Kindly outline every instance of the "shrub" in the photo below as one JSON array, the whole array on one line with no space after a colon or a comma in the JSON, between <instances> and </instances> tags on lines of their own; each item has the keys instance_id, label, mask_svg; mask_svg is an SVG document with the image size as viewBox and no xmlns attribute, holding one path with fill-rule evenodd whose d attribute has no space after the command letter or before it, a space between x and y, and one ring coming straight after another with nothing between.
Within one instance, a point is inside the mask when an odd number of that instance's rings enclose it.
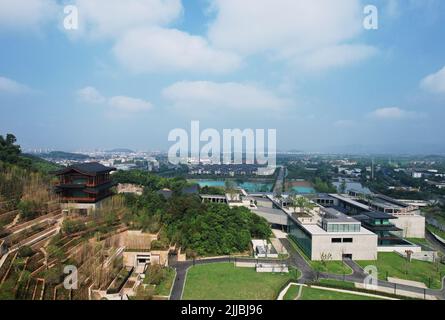
<instances>
[{"instance_id":1,"label":"shrub","mask_svg":"<svg viewBox=\"0 0 445 320\"><path fill-rule=\"evenodd\" d=\"M164 269L159 265L150 265L147 270L146 273L147 283L150 284L154 285L158 285L163 281L166 276L166 273Z\"/></svg>"},{"instance_id":2,"label":"shrub","mask_svg":"<svg viewBox=\"0 0 445 320\"><path fill-rule=\"evenodd\" d=\"M18 205L18 210L19 208L21 218L24 220L31 220L36 218L39 214L38 209L39 211L39 205L37 202L30 200L22 200Z\"/></svg>"},{"instance_id":3,"label":"shrub","mask_svg":"<svg viewBox=\"0 0 445 320\"><path fill-rule=\"evenodd\" d=\"M18 256L22 258L29 257L31 257L34 253L33 249L31 247L27 246L23 246L19 248L18 252Z\"/></svg>"},{"instance_id":4,"label":"shrub","mask_svg":"<svg viewBox=\"0 0 445 320\"><path fill-rule=\"evenodd\" d=\"M63 223L62 228L63 232L69 235L72 234L80 232L86 230L86 226L84 222L76 220L65 220Z\"/></svg>"}]
</instances>

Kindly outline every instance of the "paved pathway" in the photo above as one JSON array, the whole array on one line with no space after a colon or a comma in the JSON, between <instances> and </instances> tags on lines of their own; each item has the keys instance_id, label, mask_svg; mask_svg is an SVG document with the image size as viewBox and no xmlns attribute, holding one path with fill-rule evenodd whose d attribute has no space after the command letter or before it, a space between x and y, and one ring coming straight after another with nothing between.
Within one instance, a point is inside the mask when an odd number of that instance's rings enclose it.
<instances>
[{"instance_id":1,"label":"paved pathway","mask_svg":"<svg viewBox=\"0 0 445 320\"><path fill-rule=\"evenodd\" d=\"M354 274L357 276L361 276L365 277L366 275L364 271L356 262L351 259L344 259L343 262L353 270L353 274Z\"/></svg>"},{"instance_id":2,"label":"paved pathway","mask_svg":"<svg viewBox=\"0 0 445 320\"><path fill-rule=\"evenodd\" d=\"M279 239L290 255L289 259L289 263L298 269L302 274L298 282L302 283L314 281L316 277L316 274L306 260L297 252L288 239Z\"/></svg>"},{"instance_id":3,"label":"paved pathway","mask_svg":"<svg viewBox=\"0 0 445 320\"><path fill-rule=\"evenodd\" d=\"M282 166L279 167L279 172L277 176L277 177L273 191L275 194L280 193L280 195L283 191L284 180L285 176L286 168Z\"/></svg>"}]
</instances>

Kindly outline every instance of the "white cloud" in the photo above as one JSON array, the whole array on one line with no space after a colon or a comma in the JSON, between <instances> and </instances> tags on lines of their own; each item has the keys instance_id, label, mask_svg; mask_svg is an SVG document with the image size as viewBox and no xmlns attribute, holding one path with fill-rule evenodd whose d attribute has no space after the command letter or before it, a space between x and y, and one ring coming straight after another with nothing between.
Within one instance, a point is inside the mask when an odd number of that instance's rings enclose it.
<instances>
[{"instance_id":1,"label":"white cloud","mask_svg":"<svg viewBox=\"0 0 445 320\"><path fill-rule=\"evenodd\" d=\"M142 27L159 26L167 25L181 16L183 11L181 0L93 0L76 0L75 3L79 10L79 22L81 31L94 38L99 37L113 37L124 34L131 29Z\"/></svg>"},{"instance_id":2,"label":"white cloud","mask_svg":"<svg viewBox=\"0 0 445 320\"><path fill-rule=\"evenodd\" d=\"M206 81L193 81L191 82L178 82L164 89L162 93L164 98L173 103L173 106L179 109L191 110L221 110L240 111L244 110L269 109L276 110L291 106L291 101L285 98L278 97L274 93L267 90L261 89L253 85L247 84L229 82L227 83L218 83Z\"/></svg>"},{"instance_id":3,"label":"white cloud","mask_svg":"<svg viewBox=\"0 0 445 320\"><path fill-rule=\"evenodd\" d=\"M366 59L376 54L378 51L375 47L364 45L335 45L337 46L325 47L308 55L298 58L293 62L297 65L300 65L308 69L313 70L327 69L336 67L340 67L356 63Z\"/></svg>"},{"instance_id":4,"label":"white cloud","mask_svg":"<svg viewBox=\"0 0 445 320\"><path fill-rule=\"evenodd\" d=\"M427 10L427 12L430 10L435 10L436 6L440 3L440 0L386 0L386 5L382 10L388 17L393 18L399 18L405 12L403 11L416 10L417 15L421 10Z\"/></svg>"},{"instance_id":5,"label":"white cloud","mask_svg":"<svg viewBox=\"0 0 445 320\"><path fill-rule=\"evenodd\" d=\"M385 108L381 108L377 109L371 113L369 115L374 118L379 119L397 120L402 119L412 119L418 117L422 117L423 115L415 112L409 111L396 107L389 107Z\"/></svg>"},{"instance_id":6,"label":"white cloud","mask_svg":"<svg viewBox=\"0 0 445 320\"><path fill-rule=\"evenodd\" d=\"M337 43L357 35L362 27L361 20L359 16L361 7L359 1L355 0L332 1L328 0L313 0L309 2L305 0L213 0L217 15L216 21L211 25L209 32L210 39L218 46L249 53L272 49L298 51L303 51Z\"/></svg>"},{"instance_id":7,"label":"white cloud","mask_svg":"<svg viewBox=\"0 0 445 320\"><path fill-rule=\"evenodd\" d=\"M140 112L149 110L153 107L151 103L142 99L125 96L116 96L109 98L102 95L96 88L92 87L86 87L76 92L81 101L90 104L95 104L104 105L108 107L110 112L116 112L120 114L124 113L127 114Z\"/></svg>"},{"instance_id":8,"label":"white cloud","mask_svg":"<svg viewBox=\"0 0 445 320\"><path fill-rule=\"evenodd\" d=\"M56 17L56 11L58 7L56 0L0 0L0 29L27 31L38 31L43 24Z\"/></svg>"},{"instance_id":9,"label":"white cloud","mask_svg":"<svg viewBox=\"0 0 445 320\"><path fill-rule=\"evenodd\" d=\"M351 62L355 62L370 57L372 52L371 47L350 43L363 31L363 7L359 0L345 0L341 1L323 0L243 0L213 0L213 8L216 12L216 19L210 26L208 35L212 45L220 48L234 50L246 55L261 53L269 53L278 58L294 61L303 60L298 64L309 64L318 68L331 67L337 64L343 66ZM334 53L337 59L326 57L330 53ZM315 53L316 57L311 58Z\"/></svg>"},{"instance_id":10,"label":"white cloud","mask_svg":"<svg viewBox=\"0 0 445 320\"><path fill-rule=\"evenodd\" d=\"M136 112L149 110L152 108L152 104L147 101L140 99L123 96L115 96L115 97L110 98L108 103L112 107L117 110L128 112Z\"/></svg>"},{"instance_id":11,"label":"white cloud","mask_svg":"<svg viewBox=\"0 0 445 320\"><path fill-rule=\"evenodd\" d=\"M421 82L421 87L425 90L433 93L444 94L445 94L445 65L442 69L435 73L427 76Z\"/></svg>"},{"instance_id":12,"label":"white cloud","mask_svg":"<svg viewBox=\"0 0 445 320\"><path fill-rule=\"evenodd\" d=\"M85 36L90 39L108 38L114 40L113 52L118 62L126 68L135 73L170 72L184 71L195 72L222 73L232 71L240 66L240 59L236 54L222 50L212 48L205 37L197 36L170 27L172 23L176 21L182 16L183 10L181 0L98 0L94 1L88 0L76 0L75 4L79 10L79 21L80 29L78 33L69 33L73 37Z\"/></svg>"},{"instance_id":13,"label":"white cloud","mask_svg":"<svg viewBox=\"0 0 445 320\"><path fill-rule=\"evenodd\" d=\"M21 94L28 93L32 91L30 88L11 79L3 77L0 77L0 93L2 92L12 94Z\"/></svg>"},{"instance_id":14,"label":"white cloud","mask_svg":"<svg viewBox=\"0 0 445 320\"><path fill-rule=\"evenodd\" d=\"M101 94L96 88L92 87L89 86L79 90L77 93L78 96L81 101L92 104L100 104L105 102L106 98L103 96Z\"/></svg>"},{"instance_id":15,"label":"white cloud","mask_svg":"<svg viewBox=\"0 0 445 320\"><path fill-rule=\"evenodd\" d=\"M134 72L171 71L183 71L202 72L221 73L231 71L237 68L240 63L239 57L234 54L211 48L203 37L193 36L181 31L174 29L150 28L148 29L139 29L130 31L123 36L117 43L114 48L114 52L118 60L125 66Z\"/></svg>"}]
</instances>

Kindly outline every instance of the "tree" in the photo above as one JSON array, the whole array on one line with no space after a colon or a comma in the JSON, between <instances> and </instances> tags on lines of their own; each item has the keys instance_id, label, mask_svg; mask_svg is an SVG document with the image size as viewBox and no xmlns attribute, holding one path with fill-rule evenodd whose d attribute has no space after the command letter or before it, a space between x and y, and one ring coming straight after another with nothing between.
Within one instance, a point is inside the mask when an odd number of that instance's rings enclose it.
<instances>
[{"instance_id":1,"label":"tree","mask_svg":"<svg viewBox=\"0 0 445 320\"><path fill-rule=\"evenodd\" d=\"M299 208L300 210L300 212L304 212L312 210L315 206L311 201L306 198L302 196L297 196L291 201L293 209L294 208ZM293 211L296 212L296 210Z\"/></svg>"},{"instance_id":2,"label":"tree","mask_svg":"<svg viewBox=\"0 0 445 320\"><path fill-rule=\"evenodd\" d=\"M230 200L233 201L235 196L237 193L236 186L234 182L230 180L226 180L225 183L225 190L230 196Z\"/></svg>"},{"instance_id":3,"label":"tree","mask_svg":"<svg viewBox=\"0 0 445 320\"><path fill-rule=\"evenodd\" d=\"M37 202L30 200L23 200L18 204L18 208L20 212L20 216L22 220L32 220L36 218L39 214L38 209L39 211L39 205Z\"/></svg>"},{"instance_id":4,"label":"tree","mask_svg":"<svg viewBox=\"0 0 445 320\"><path fill-rule=\"evenodd\" d=\"M154 285L158 285L165 279L166 273L162 266L158 265L150 265L147 270L145 276L147 279L147 283L150 284Z\"/></svg>"},{"instance_id":5,"label":"tree","mask_svg":"<svg viewBox=\"0 0 445 320\"><path fill-rule=\"evenodd\" d=\"M332 254L330 253L321 253L320 257L322 265L326 266L327 262L331 260L332 260Z\"/></svg>"},{"instance_id":6,"label":"tree","mask_svg":"<svg viewBox=\"0 0 445 320\"><path fill-rule=\"evenodd\" d=\"M18 256L22 258L29 257L31 257L34 253L33 249L31 247L27 246L23 246L19 248L18 252Z\"/></svg>"},{"instance_id":7,"label":"tree","mask_svg":"<svg viewBox=\"0 0 445 320\"><path fill-rule=\"evenodd\" d=\"M346 192L347 186L345 179L343 179L339 187L339 191L342 195L343 194Z\"/></svg>"},{"instance_id":8,"label":"tree","mask_svg":"<svg viewBox=\"0 0 445 320\"><path fill-rule=\"evenodd\" d=\"M4 283L0 285L0 300L13 300L15 299L15 295L14 291L16 284L14 280L13 279L9 279L4 282Z\"/></svg>"},{"instance_id":9,"label":"tree","mask_svg":"<svg viewBox=\"0 0 445 320\"><path fill-rule=\"evenodd\" d=\"M69 235L77 233L85 230L86 228L86 226L84 222L77 220L64 220L62 226L62 230L65 234Z\"/></svg>"}]
</instances>

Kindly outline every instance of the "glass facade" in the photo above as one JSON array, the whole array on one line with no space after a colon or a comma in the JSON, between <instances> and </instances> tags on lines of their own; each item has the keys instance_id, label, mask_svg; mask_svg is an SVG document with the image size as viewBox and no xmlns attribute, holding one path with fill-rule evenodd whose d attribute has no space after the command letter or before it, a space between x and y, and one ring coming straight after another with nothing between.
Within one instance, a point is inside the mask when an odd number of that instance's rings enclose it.
<instances>
[{"instance_id":1,"label":"glass facade","mask_svg":"<svg viewBox=\"0 0 445 320\"><path fill-rule=\"evenodd\" d=\"M306 231L299 225L296 222L291 219L289 219L290 224L289 227L289 235L297 244L309 258L311 258L311 254L312 240L311 235Z\"/></svg>"},{"instance_id":2,"label":"glass facade","mask_svg":"<svg viewBox=\"0 0 445 320\"><path fill-rule=\"evenodd\" d=\"M375 219L374 222L375 225L389 225L391 224L389 220L387 219Z\"/></svg>"},{"instance_id":3,"label":"glass facade","mask_svg":"<svg viewBox=\"0 0 445 320\"><path fill-rule=\"evenodd\" d=\"M325 231L330 232L360 232L361 223L351 224L333 223L329 223L325 221L323 221L323 225L322 226Z\"/></svg>"}]
</instances>

